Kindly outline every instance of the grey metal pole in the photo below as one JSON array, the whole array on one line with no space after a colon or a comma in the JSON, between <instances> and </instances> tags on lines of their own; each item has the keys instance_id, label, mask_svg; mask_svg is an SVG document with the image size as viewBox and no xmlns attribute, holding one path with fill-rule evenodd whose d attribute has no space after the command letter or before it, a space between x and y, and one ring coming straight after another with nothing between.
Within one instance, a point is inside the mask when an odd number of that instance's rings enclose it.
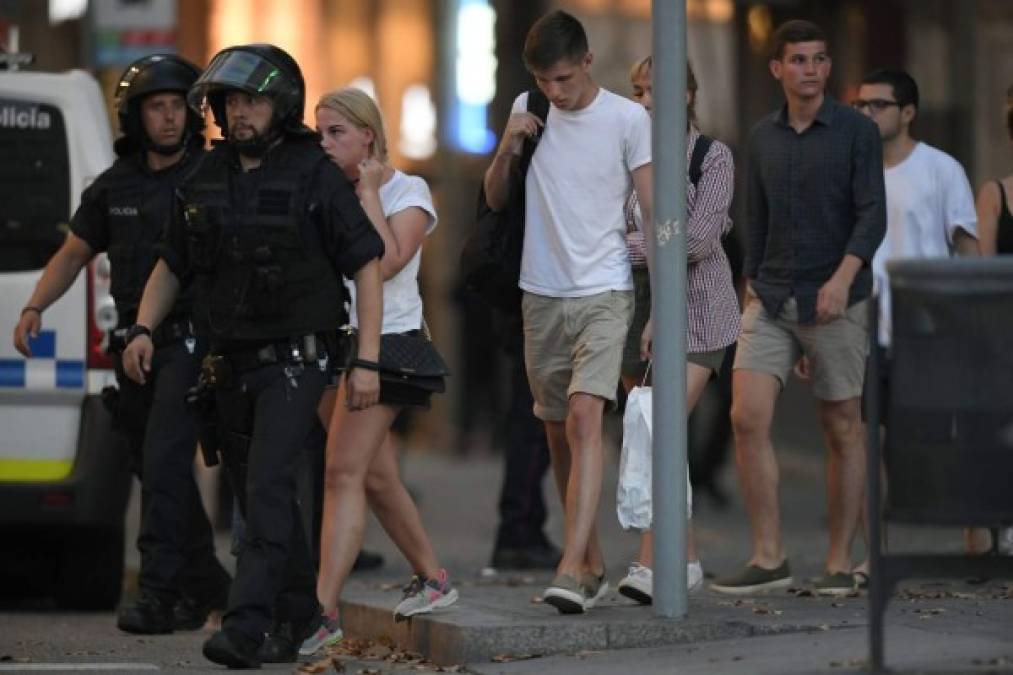
<instances>
[{"instance_id":1,"label":"grey metal pole","mask_svg":"<svg viewBox=\"0 0 1013 675\"><path fill-rule=\"evenodd\" d=\"M686 0L654 0L652 4L653 70L653 215L652 314L654 323L653 350L653 488L654 574L653 603L656 615L667 618L682 617L687 613L686 545L687 525L686 490L686 264L686 147L687 113L685 98L686 86Z\"/></svg>"}]
</instances>

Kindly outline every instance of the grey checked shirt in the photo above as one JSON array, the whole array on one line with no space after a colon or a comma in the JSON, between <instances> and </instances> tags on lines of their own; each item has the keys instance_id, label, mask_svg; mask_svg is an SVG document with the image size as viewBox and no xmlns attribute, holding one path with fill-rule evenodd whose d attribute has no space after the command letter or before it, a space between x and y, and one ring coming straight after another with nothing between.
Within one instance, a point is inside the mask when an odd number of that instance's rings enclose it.
<instances>
[{"instance_id":1,"label":"grey checked shirt","mask_svg":"<svg viewBox=\"0 0 1013 675\"><path fill-rule=\"evenodd\" d=\"M800 134L789 126L786 106L762 119L752 130L748 150L747 206L747 246L743 271L770 316L777 316L784 301L793 295L797 299L800 323L813 323L818 290L829 280L847 253L866 261L850 288L849 305L869 297L873 286L870 263L886 232L886 205L881 140L877 126L871 120L827 95L813 124Z\"/></svg>"}]
</instances>

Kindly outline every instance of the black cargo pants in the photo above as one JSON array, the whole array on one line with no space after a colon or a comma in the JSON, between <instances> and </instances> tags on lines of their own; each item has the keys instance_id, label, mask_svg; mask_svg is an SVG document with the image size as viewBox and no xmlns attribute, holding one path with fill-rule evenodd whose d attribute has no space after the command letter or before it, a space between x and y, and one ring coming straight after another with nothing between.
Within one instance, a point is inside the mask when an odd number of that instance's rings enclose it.
<instances>
[{"instance_id":1,"label":"black cargo pants","mask_svg":"<svg viewBox=\"0 0 1013 675\"><path fill-rule=\"evenodd\" d=\"M273 619L297 622L308 621L318 612L315 567L297 496L297 470L305 465L303 459L306 438L316 420L318 404L327 378L316 366L296 366L272 364L237 374L233 383L215 389L216 402L223 433L222 454L246 521L223 629L238 632L256 644L262 643Z\"/></svg>"},{"instance_id":2,"label":"black cargo pants","mask_svg":"<svg viewBox=\"0 0 1013 675\"><path fill-rule=\"evenodd\" d=\"M115 415L117 427L127 434L130 440L132 468L141 480L141 525L137 546L141 554L140 589L172 602L183 594L201 603L216 601L225 594L230 582L228 574L215 555L213 531L202 503L193 473L197 425L193 413L185 403L186 392L196 383L200 365L200 353L192 354L182 340L156 348L146 385L141 386L124 375L118 355L115 360L119 391Z\"/></svg>"}]
</instances>

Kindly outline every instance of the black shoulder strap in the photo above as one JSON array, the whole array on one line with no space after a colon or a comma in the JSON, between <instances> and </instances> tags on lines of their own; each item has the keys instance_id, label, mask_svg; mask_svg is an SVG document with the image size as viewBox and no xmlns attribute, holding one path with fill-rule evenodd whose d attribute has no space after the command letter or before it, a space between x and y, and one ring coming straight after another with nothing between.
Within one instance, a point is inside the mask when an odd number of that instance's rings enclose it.
<instances>
[{"instance_id":1,"label":"black shoulder strap","mask_svg":"<svg viewBox=\"0 0 1013 675\"><path fill-rule=\"evenodd\" d=\"M543 123L547 122L547 117L550 105L548 99L540 89L535 88L528 91L527 107L527 111L535 115L541 119Z\"/></svg>"},{"instance_id":2,"label":"black shoulder strap","mask_svg":"<svg viewBox=\"0 0 1013 675\"><path fill-rule=\"evenodd\" d=\"M542 130L534 137L525 140L519 168L522 174L526 174L526 172L536 148L542 132L544 132L544 125L547 125L547 121L549 109L549 102L546 96L542 93L540 89L535 88L528 91L527 106L527 112L533 114L543 121L543 125Z\"/></svg>"},{"instance_id":3,"label":"black shoulder strap","mask_svg":"<svg viewBox=\"0 0 1013 675\"><path fill-rule=\"evenodd\" d=\"M1001 202L1000 207L1000 217L1010 211L1007 203L1007 196L1005 188L1002 180L995 180L999 190Z\"/></svg>"},{"instance_id":4,"label":"black shoulder strap","mask_svg":"<svg viewBox=\"0 0 1013 675\"><path fill-rule=\"evenodd\" d=\"M702 169L704 160L714 140L707 136L700 134L697 138L693 148L688 171L688 177L695 188L698 185L703 173Z\"/></svg>"}]
</instances>

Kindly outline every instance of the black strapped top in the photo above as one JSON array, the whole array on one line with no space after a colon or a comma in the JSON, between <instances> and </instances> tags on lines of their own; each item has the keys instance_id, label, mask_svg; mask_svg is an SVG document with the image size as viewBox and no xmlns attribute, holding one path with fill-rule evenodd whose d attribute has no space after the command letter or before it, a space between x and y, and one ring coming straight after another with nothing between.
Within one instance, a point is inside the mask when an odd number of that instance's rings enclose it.
<instances>
[{"instance_id":1,"label":"black strapped top","mask_svg":"<svg viewBox=\"0 0 1013 675\"><path fill-rule=\"evenodd\" d=\"M1009 204L1004 186L1001 180L996 180L1000 193L1001 200L1000 207L1000 212L997 224L997 233L996 252L1001 255L1004 254L1008 255L1013 254L1013 213L1011 213Z\"/></svg>"}]
</instances>

